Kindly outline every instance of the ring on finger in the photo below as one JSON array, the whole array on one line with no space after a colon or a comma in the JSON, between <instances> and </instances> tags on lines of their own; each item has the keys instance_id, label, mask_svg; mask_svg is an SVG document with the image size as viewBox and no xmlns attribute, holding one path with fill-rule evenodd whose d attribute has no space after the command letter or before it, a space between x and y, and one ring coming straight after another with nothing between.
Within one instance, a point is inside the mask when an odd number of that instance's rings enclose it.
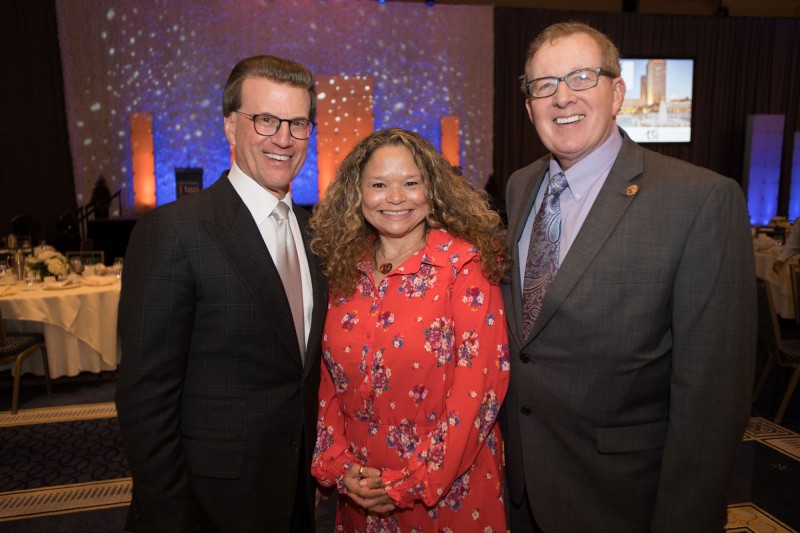
<instances>
[{"instance_id":1,"label":"ring on finger","mask_svg":"<svg viewBox=\"0 0 800 533\"><path fill-rule=\"evenodd\" d=\"M358 475L361 477L363 477L363 465L359 467Z\"/></svg>"}]
</instances>

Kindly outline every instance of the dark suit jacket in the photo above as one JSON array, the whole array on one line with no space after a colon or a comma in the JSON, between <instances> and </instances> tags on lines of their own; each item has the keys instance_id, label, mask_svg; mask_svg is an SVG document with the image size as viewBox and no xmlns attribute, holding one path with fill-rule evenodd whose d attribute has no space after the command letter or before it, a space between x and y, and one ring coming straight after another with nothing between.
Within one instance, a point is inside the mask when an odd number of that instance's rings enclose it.
<instances>
[{"instance_id":1,"label":"dark suit jacket","mask_svg":"<svg viewBox=\"0 0 800 533\"><path fill-rule=\"evenodd\" d=\"M302 363L289 305L278 273L250 212L224 174L212 187L150 212L138 220L128 244L119 313L122 359L118 375L117 404L121 434L132 473L134 494L128 525L138 531L289 531L292 512L313 513L313 490L304 509L293 510L298 470L308 471L315 440L321 333L327 302L327 289L315 258L305 245L312 278L314 306L305 367ZM302 208L293 208L303 231L309 215Z\"/></svg>"},{"instance_id":2,"label":"dark suit jacket","mask_svg":"<svg viewBox=\"0 0 800 533\"><path fill-rule=\"evenodd\" d=\"M520 502L525 487L538 525L547 533L602 532L721 532L725 523L728 491L735 469L738 445L748 418L755 357L756 310L753 257L747 212L739 184L705 169L643 149L625 136L620 154L545 297L539 320L528 338L522 338L522 293L519 271L515 266L511 283L504 286L512 362L511 385L506 400L506 444L508 479L513 502ZM548 165L547 156L515 173L508 183L509 241L515 264L519 264L517 244Z\"/></svg>"}]
</instances>

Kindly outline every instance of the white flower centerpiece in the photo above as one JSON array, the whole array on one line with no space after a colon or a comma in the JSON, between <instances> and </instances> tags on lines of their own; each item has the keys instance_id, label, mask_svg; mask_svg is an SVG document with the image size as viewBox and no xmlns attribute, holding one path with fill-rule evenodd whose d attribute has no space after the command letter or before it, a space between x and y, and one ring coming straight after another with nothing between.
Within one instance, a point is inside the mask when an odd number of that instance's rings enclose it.
<instances>
[{"instance_id":1,"label":"white flower centerpiece","mask_svg":"<svg viewBox=\"0 0 800 533\"><path fill-rule=\"evenodd\" d=\"M26 266L29 270L37 272L40 278L48 275L57 276L65 275L69 272L68 261L64 255L52 249L46 249L26 258Z\"/></svg>"}]
</instances>

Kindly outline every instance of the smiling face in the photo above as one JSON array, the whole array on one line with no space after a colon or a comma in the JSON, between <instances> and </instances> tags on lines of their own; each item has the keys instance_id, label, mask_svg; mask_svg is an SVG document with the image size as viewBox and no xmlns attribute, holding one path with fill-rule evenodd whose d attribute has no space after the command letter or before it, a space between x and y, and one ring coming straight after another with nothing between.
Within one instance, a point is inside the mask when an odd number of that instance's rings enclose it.
<instances>
[{"instance_id":1,"label":"smiling face","mask_svg":"<svg viewBox=\"0 0 800 533\"><path fill-rule=\"evenodd\" d=\"M361 174L361 209L364 217L376 230L382 242L387 255L391 255L390 250L399 250L408 247L421 240L425 232L425 220L430 208L420 172L409 149L401 145L386 145L375 150L365 165Z\"/></svg>"},{"instance_id":2,"label":"smiling face","mask_svg":"<svg viewBox=\"0 0 800 533\"><path fill-rule=\"evenodd\" d=\"M308 140L299 140L290 136L288 124L282 123L277 133L272 136L263 136L256 133L253 122L248 118L232 111L225 119L225 133L229 141L234 147L235 162L243 172L280 200L288 193L292 179L297 175L305 160L308 147ZM264 78L251 77L244 80L241 91L241 112L254 115L267 113L285 119L308 119L311 102L309 94L306 89L272 81Z\"/></svg>"},{"instance_id":3,"label":"smiling face","mask_svg":"<svg viewBox=\"0 0 800 533\"><path fill-rule=\"evenodd\" d=\"M598 148L608 137L615 128L615 118L622 104L625 93L625 85L622 78L611 78L602 75L596 87L581 91L572 91L563 81L558 84L557 92L549 97L537 99L527 98L526 105L530 119L543 143L558 161L562 168L566 170ZM554 42L543 45L532 58L526 69L527 80L550 76L559 77L578 69L601 66L601 51L595 40L583 32L561 37Z\"/></svg>"}]
</instances>

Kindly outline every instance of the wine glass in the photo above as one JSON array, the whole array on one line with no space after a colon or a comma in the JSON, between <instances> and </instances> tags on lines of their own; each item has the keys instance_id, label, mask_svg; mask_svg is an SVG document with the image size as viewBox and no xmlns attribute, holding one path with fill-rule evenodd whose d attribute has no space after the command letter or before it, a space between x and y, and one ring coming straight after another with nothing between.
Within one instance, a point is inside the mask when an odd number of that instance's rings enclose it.
<instances>
[{"instance_id":1,"label":"wine glass","mask_svg":"<svg viewBox=\"0 0 800 533\"><path fill-rule=\"evenodd\" d=\"M28 287L32 287L36 281L38 281L39 276L37 272L33 270L27 270L25 280Z\"/></svg>"},{"instance_id":2,"label":"wine glass","mask_svg":"<svg viewBox=\"0 0 800 533\"><path fill-rule=\"evenodd\" d=\"M121 278L122 273L123 269L123 257L115 257L112 267L112 271L117 278Z\"/></svg>"}]
</instances>

